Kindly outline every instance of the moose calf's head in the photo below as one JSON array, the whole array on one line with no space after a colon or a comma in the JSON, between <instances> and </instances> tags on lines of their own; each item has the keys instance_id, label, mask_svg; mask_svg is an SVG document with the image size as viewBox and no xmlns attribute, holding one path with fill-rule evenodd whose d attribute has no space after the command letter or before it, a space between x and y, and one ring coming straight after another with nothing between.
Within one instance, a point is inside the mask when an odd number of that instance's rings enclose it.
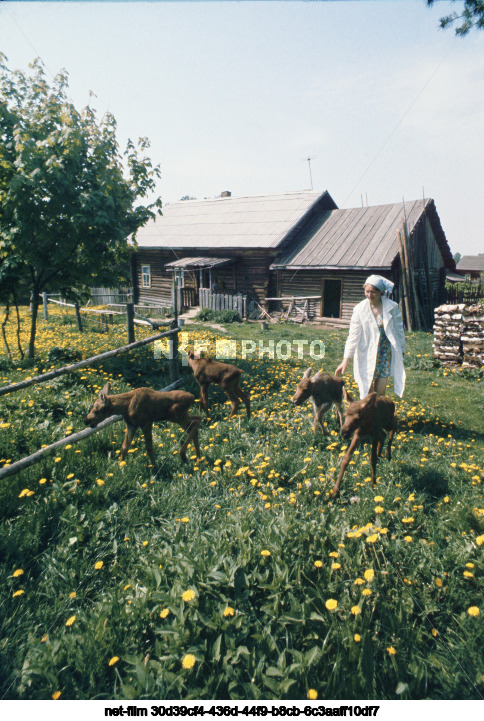
<instances>
[{"instance_id":1,"label":"moose calf's head","mask_svg":"<svg viewBox=\"0 0 484 721\"><path fill-rule=\"evenodd\" d=\"M305 372L302 379L298 384L294 395L291 399L295 406L298 406L305 402L312 394L312 382L311 377L312 368L308 368Z\"/></svg>"},{"instance_id":2,"label":"moose calf's head","mask_svg":"<svg viewBox=\"0 0 484 721\"><path fill-rule=\"evenodd\" d=\"M370 431L372 426L373 410L376 405L377 393L372 393L360 401L350 402L350 404L345 412L345 420L340 430L341 436L345 439L350 437L358 428L363 434Z\"/></svg>"},{"instance_id":3,"label":"moose calf's head","mask_svg":"<svg viewBox=\"0 0 484 721\"><path fill-rule=\"evenodd\" d=\"M85 418L85 425L95 428L100 423L104 420L113 415L113 410L111 401L107 397L110 393L110 385L108 382L100 393L91 410Z\"/></svg>"}]
</instances>

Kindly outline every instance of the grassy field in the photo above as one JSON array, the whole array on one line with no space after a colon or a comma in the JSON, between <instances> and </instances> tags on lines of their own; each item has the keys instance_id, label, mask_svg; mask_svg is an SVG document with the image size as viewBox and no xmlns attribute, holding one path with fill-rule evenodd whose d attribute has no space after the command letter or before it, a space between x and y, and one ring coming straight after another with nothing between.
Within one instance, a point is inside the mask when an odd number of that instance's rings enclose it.
<instances>
[{"instance_id":1,"label":"grassy field","mask_svg":"<svg viewBox=\"0 0 484 721\"><path fill-rule=\"evenodd\" d=\"M367 446L355 454L343 481L341 499L332 502L328 495L347 444L339 438L336 415L327 414L329 436L313 435L310 404L294 410L290 399L305 367L333 371L341 359L346 332L279 324L264 331L256 324L228 326L225 335L200 326L188 326L189 340L213 347L216 339L235 340L245 385L250 390L253 414L248 421L243 406L231 422L224 393L211 387L211 418L199 430L203 458L182 464L177 453L183 433L178 427L155 426L158 466L151 469L140 437L122 465L117 458L124 431L120 423L0 483L0 698L13 699L481 699L484 695L484 608L482 602L484 563L484 452L482 375L475 371L450 371L433 365L430 334L416 333L408 337L406 393L397 405L399 422L392 462L379 461L377 488L371 488ZM83 418L107 379L116 393L145 384L160 389L169 383L167 363L147 348L0 398L0 466L14 461L84 427ZM40 323L36 364L0 357L0 385L24 379L78 356L86 357L126 343L123 325L79 335L69 316L59 313ZM292 355L284 359L240 351L260 342ZM308 356L311 341L325 341L325 358L313 360ZM199 396L189 368L184 367L185 389ZM8 327L12 351L17 352L12 327Z\"/></svg>"}]
</instances>

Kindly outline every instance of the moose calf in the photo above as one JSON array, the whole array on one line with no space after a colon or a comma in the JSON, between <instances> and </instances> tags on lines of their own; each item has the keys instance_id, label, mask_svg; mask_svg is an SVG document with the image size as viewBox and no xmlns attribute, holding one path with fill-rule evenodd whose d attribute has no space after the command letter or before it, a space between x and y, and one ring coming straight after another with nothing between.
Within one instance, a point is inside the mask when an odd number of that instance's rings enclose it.
<instances>
[{"instance_id":1,"label":"moose calf","mask_svg":"<svg viewBox=\"0 0 484 721\"><path fill-rule=\"evenodd\" d=\"M188 353L188 362L193 371L195 379L200 387L200 395L201 405L208 416L208 388L210 383L219 384L222 388L232 404L230 418L233 418L240 404L240 400L244 401L247 411L247 417L250 418L250 396L240 387L240 377L243 371L233 365L219 362L209 357L203 357L190 351Z\"/></svg>"},{"instance_id":2,"label":"moose calf","mask_svg":"<svg viewBox=\"0 0 484 721\"><path fill-rule=\"evenodd\" d=\"M377 457L381 456L383 446L386 436L385 431L389 431L386 458L391 461L391 445L396 426L395 411L395 406L392 400L384 396L371 393L361 400L354 402L347 392L346 397L350 403L345 413L345 420L341 430L342 438L349 438L352 433L353 435L350 445L345 454L337 480L331 492L332 497L337 497L344 473L352 455L358 444L366 435L371 437L371 469L372 487L375 483Z\"/></svg>"},{"instance_id":3,"label":"moose calf","mask_svg":"<svg viewBox=\"0 0 484 721\"><path fill-rule=\"evenodd\" d=\"M297 386L296 392L292 399L295 406L299 406L309 398L313 404L314 414L313 430L316 434L319 422L323 434L329 435L329 431L325 427L323 423L323 415L331 406L334 402L337 410L340 422L340 427L343 423L343 405L342 407L343 395L344 381L327 373L320 371L311 377L312 368L308 368L305 372L302 379Z\"/></svg>"},{"instance_id":4,"label":"moose calf","mask_svg":"<svg viewBox=\"0 0 484 721\"><path fill-rule=\"evenodd\" d=\"M188 414L188 410L195 400L194 396L187 392L178 390L170 391L157 391L144 387L135 389L128 392L110 396L110 384L107 382L85 419L85 424L94 428L102 421L113 415L122 415L126 425L126 430L120 457L123 461L138 429L141 428L145 439L146 449L151 462L155 464L152 436L152 425L154 421L170 421L176 423L188 432L188 437L179 450L182 460L186 462L186 451L190 441L192 441L198 457L201 457L198 438L198 431L201 421L201 416Z\"/></svg>"}]
</instances>

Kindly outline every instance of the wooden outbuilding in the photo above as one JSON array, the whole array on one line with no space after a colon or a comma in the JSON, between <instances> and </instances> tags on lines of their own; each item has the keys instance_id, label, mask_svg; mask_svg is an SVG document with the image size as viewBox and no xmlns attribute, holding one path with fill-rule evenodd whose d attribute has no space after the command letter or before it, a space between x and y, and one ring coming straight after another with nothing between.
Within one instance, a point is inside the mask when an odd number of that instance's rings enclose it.
<instances>
[{"instance_id":1,"label":"wooden outbuilding","mask_svg":"<svg viewBox=\"0 0 484 721\"><path fill-rule=\"evenodd\" d=\"M348 323L354 306L364 298L363 285L368 275L375 273L385 276L395 283L393 299L402 303L405 317L404 291L405 267L401 260L400 252L403 244L408 251L409 281L408 295L415 294L420 318L419 327L430 328L433 320L433 309L444 300L446 269L455 270L455 264L432 199L351 209L333 209L306 230L306 235L284 250L270 267L276 275L276 293L278 297L293 295L320 296L320 301L311 301L313 315Z\"/></svg>"}]
</instances>

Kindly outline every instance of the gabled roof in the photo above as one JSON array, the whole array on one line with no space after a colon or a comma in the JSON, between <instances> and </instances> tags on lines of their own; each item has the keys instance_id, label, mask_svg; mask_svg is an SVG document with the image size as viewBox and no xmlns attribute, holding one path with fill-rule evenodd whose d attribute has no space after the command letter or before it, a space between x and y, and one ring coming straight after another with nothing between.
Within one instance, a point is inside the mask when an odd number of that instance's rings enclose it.
<instances>
[{"instance_id":1,"label":"gabled roof","mask_svg":"<svg viewBox=\"0 0 484 721\"><path fill-rule=\"evenodd\" d=\"M484 272L484 253L476 255L464 255L458 262L456 267L458 271L477 271Z\"/></svg>"},{"instance_id":2,"label":"gabled roof","mask_svg":"<svg viewBox=\"0 0 484 721\"><path fill-rule=\"evenodd\" d=\"M427 217L431 225L443 256L446 267L454 269L453 259L443 231L432 199L421 200L405 202L405 210L402 203L347 209L339 209L328 211L308 226L296 246L286 248L272 264L271 269L283 268L300 269L324 268L329 269L364 269L371 268L389 269L398 251L397 230L402 230L402 221L406 219L409 236L420 221Z\"/></svg>"},{"instance_id":3,"label":"gabled roof","mask_svg":"<svg viewBox=\"0 0 484 721\"><path fill-rule=\"evenodd\" d=\"M327 191L323 192L302 191L268 196L242 197L224 197L206 200L182 201L164 206L162 215L138 230L136 238L139 248L211 249L216 248L277 248L287 236L305 217L316 206L326 209L337 207Z\"/></svg>"}]
</instances>

